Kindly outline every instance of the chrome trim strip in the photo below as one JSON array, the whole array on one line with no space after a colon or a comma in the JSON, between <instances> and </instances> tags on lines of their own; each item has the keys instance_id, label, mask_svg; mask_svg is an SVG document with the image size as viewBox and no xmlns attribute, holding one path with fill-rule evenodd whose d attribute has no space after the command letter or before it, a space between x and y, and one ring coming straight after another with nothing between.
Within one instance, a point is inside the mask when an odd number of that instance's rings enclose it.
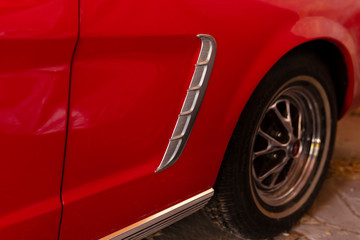
<instances>
[{"instance_id":1,"label":"chrome trim strip","mask_svg":"<svg viewBox=\"0 0 360 240\"><path fill-rule=\"evenodd\" d=\"M214 195L214 191L212 188L192 197L171 207L164 210L129 226L120 230L100 239L101 240L119 240L123 239L130 240L134 240L141 239L151 234L156 232L161 229L168 226L177 221L195 212L205 206L210 199Z\"/></svg>"},{"instance_id":2,"label":"chrome trim strip","mask_svg":"<svg viewBox=\"0 0 360 240\"><path fill-rule=\"evenodd\" d=\"M173 165L180 157L184 149L188 139L198 113L205 94L206 89L209 81L215 58L217 48L215 40L211 35L199 34L198 36L201 40L202 44L197 63L195 65L195 70L189 87L187 91L187 95L184 101L183 106L174 129L167 148L160 164L155 172L163 171ZM180 132L183 134L178 134Z\"/></svg>"}]
</instances>

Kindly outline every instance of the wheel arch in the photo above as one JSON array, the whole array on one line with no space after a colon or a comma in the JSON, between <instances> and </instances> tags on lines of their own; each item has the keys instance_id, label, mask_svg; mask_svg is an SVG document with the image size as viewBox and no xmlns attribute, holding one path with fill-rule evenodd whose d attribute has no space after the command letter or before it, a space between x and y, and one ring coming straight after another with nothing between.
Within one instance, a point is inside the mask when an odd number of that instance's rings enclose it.
<instances>
[{"instance_id":1,"label":"wheel arch","mask_svg":"<svg viewBox=\"0 0 360 240\"><path fill-rule=\"evenodd\" d=\"M339 118L341 118L350 107L357 94L353 91L357 89L355 79L359 79L359 70L356 37L351 29L347 28L338 22L326 17L315 16L300 18L291 28L290 32L296 36L302 37L304 40L300 41L287 51L287 55L295 49L303 48L311 51L318 55L325 63L328 67L336 90L336 98L337 98Z\"/></svg>"},{"instance_id":2,"label":"wheel arch","mask_svg":"<svg viewBox=\"0 0 360 240\"><path fill-rule=\"evenodd\" d=\"M336 96L338 100L338 108L339 118L341 118L351 106L354 98L360 98L360 91L358 88L356 80L360 78L357 48L355 37L349 30L339 23L324 17L303 17L289 26L283 26L276 30L274 34L264 45L261 53L253 63L253 67L254 71L249 70L247 77L251 79L257 79L252 86L254 90L261 81L262 77L259 79L259 75L253 73L257 71L263 72L263 77L278 62L289 54L300 49L309 50L315 53L323 60L330 70L336 90ZM263 65L261 68L257 65Z\"/></svg>"},{"instance_id":3,"label":"wheel arch","mask_svg":"<svg viewBox=\"0 0 360 240\"><path fill-rule=\"evenodd\" d=\"M349 78L349 74L351 73L352 66L350 66L346 63L346 59L343 53L337 44L327 39L319 39L306 42L296 47L290 51L285 55L283 57L296 51L306 50L314 53L321 58L328 68L334 85L336 95L338 112L338 118L340 118L345 112L349 106L346 101L348 97L352 97L353 84Z\"/></svg>"}]
</instances>

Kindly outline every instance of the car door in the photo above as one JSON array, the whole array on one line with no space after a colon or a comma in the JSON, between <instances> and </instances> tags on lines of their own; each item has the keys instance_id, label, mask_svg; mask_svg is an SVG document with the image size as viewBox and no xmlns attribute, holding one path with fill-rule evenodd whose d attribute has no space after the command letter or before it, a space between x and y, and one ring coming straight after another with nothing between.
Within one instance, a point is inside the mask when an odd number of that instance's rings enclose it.
<instances>
[{"instance_id":1,"label":"car door","mask_svg":"<svg viewBox=\"0 0 360 240\"><path fill-rule=\"evenodd\" d=\"M78 18L76 1L68 0L20 0L16 1L1 1L0 6L0 132L1 157L0 178L0 239L57 239L61 213L60 189L63 165L64 153L70 65L77 35L77 26Z\"/></svg>"},{"instance_id":2,"label":"car door","mask_svg":"<svg viewBox=\"0 0 360 240\"><path fill-rule=\"evenodd\" d=\"M71 83L69 128L62 195L64 206L60 239L94 239L104 236L129 225L155 212L210 188L210 178L196 173L202 163L176 164L172 167L159 173L155 172L162 160L187 93L201 46L201 41L197 36L198 32L186 20L177 9L182 5L167 1L126 1L80 0L80 36L73 64ZM213 173L212 180L217 176Z\"/></svg>"}]
</instances>

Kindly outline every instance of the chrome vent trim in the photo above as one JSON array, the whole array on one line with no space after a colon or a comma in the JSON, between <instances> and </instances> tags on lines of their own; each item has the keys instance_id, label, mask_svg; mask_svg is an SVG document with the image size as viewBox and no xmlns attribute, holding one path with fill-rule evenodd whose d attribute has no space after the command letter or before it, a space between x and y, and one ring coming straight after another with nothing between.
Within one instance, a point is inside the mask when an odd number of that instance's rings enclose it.
<instances>
[{"instance_id":1,"label":"chrome vent trim","mask_svg":"<svg viewBox=\"0 0 360 240\"><path fill-rule=\"evenodd\" d=\"M191 214L204 207L213 195L214 191L212 188L186 200L171 207L149 217L127 227L111 234L105 237L99 240L136 240L141 239L150 235L154 233Z\"/></svg>"},{"instance_id":2,"label":"chrome vent trim","mask_svg":"<svg viewBox=\"0 0 360 240\"><path fill-rule=\"evenodd\" d=\"M178 160L184 149L188 139L198 113L205 94L206 89L208 84L213 66L216 53L216 41L211 35L199 34L198 36L201 40L202 44L198 59L195 65L195 70L180 113L165 153L161 162L155 172L159 172L168 168L174 164Z\"/></svg>"}]
</instances>

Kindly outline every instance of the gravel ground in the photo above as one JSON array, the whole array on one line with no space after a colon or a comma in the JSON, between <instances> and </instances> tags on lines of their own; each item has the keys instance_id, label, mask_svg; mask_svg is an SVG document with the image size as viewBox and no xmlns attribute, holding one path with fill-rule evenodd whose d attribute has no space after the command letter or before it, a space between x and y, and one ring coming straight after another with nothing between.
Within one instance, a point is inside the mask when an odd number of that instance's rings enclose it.
<instances>
[{"instance_id":1,"label":"gravel ground","mask_svg":"<svg viewBox=\"0 0 360 240\"><path fill-rule=\"evenodd\" d=\"M360 240L360 111L357 111L341 120L338 125L336 144L330 169L327 177L318 197L309 211L289 233L283 233L272 240L351 240ZM239 239L226 232L222 231L215 225L205 217L201 210L192 215L144 239L147 240L235 240Z\"/></svg>"}]
</instances>

